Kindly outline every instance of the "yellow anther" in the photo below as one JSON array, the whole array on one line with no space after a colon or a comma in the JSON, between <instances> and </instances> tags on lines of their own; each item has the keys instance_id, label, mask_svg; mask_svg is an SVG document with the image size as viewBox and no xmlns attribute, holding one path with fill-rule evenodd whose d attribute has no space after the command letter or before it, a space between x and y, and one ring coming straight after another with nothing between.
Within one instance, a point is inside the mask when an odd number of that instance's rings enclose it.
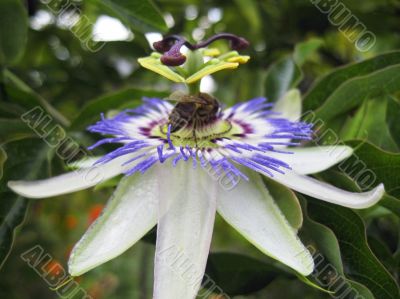
<instances>
[{"instance_id":1,"label":"yellow anther","mask_svg":"<svg viewBox=\"0 0 400 299\"><path fill-rule=\"evenodd\" d=\"M214 57L217 56L218 56L222 53L216 48L211 48L209 49L205 49L203 52L204 56Z\"/></svg>"},{"instance_id":2,"label":"yellow anther","mask_svg":"<svg viewBox=\"0 0 400 299\"><path fill-rule=\"evenodd\" d=\"M236 57L232 57L226 60L229 62L235 62L240 64L244 64L247 63L250 58L250 56L234 56Z\"/></svg>"}]
</instances>

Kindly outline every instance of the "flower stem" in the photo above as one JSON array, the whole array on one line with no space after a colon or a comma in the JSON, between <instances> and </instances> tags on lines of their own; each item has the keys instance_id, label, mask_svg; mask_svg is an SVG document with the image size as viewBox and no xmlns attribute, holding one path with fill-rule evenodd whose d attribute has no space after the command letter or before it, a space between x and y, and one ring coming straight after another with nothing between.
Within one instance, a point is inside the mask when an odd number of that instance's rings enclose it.
<instances>
[{"instance_id":1,"label":"flower stem","mask_svg":"<svg viewBox=\"0 0 400 299\"><path fill-rule=\"evenodd\" d=\"M187 84L188 90L190 95L194 95L200 93L200 84L201 80L197 81L196 82L191 84Z\"/></svg>"}]
</instances>

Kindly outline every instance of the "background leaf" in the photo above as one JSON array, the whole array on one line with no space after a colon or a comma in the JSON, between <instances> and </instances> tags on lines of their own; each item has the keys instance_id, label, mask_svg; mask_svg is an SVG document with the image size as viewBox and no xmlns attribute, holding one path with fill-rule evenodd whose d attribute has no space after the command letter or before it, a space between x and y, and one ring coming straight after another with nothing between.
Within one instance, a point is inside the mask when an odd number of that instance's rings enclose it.
<instances>
[{"instance_id":1,"label":"background leaf","mask_svg":"<svg viewBox=\"0 0 400 299\"><path fill-rule=\"evenodd\" d=\"M293 55L294 60L298 66L302 66L305 62L313 56L323 44L323 40L316 38L312 38L308 40L297 44Z\"/></svg>"},{"instance_id":2,"label":"background leaf","mask_svg":"<svg viewBox=\"0 0 400 299\"><path fill-rule=\"evenodd\" d=\"M231 253L214 253L209 256L207 266L206 272L223 291L232 296L246 294L258 291L263 288L272 281L280 270L275 267L255 259L242 255Z\"/></svg>"},{"instance_id":3,"label":"background leaf","mask_svg":"<svg viewBox=\"0 0 400 299\"><path fill-rule=\"evenodd\" d=\"M395 92L399 90L400 74L399 54L396 52L377 57L368 61L342 68L325 77L304 97L304 111L315 109L318 118L326 121L331 119L336 116L348 111L361 103L364 99L371 98Z\"/></svg>"},{"instance_id":4,"label":"background leaf","mask_svg":"<svg viewBox=\"0 0 400 299\"><path fill-rule=\"evenodd\" d=\"M7 159L7 155L5 151L2 147L1 145L0 148L0 179L2 178L3 174L3 168L4 164Z\"/></svg>"},{"instance_id":5,"label":"background leaf","mask_svg":"<svg viewBox=\"0 0 400 299\"><path fill-rule=\"evenodd\" d=\"M400 196L400 178L398 175L400 167L400 155L391 153L384 151L369 143L360 141L349 141L346 143L356 149L353 156L344 161L339 164L340 169L345 173L351 177L357 182L363 185L363 189L368 185L376 185L379 183L384 183L386 192L393 196L398 197Z\"/></svg>"},{"instance_id":6,"label":"background leaf","mask_svg":"<svg viewBox=\"0 0 400 299\"><path fill-rule=\"evenodd\" d=\"M367 244L365 234L365 228L363 223L359 216L352 211L348 209L315 201L311 201L308 210L311 218L327 226L333 230L338 240L342 255L343 262L346 267L346 272L350 277L366 286L372 292L376 299L398 298L399 294L399 288L394 279L373 254Z\"/></svg>"},{"instance_id":7,"label":"background leaf","mask_svg":"<svg viewBox=\"0 0 400 299\"><path fill-rule=\"evenodd\" d=\"M2 0L0 3L0 28L3 28L7 30L0 30L0 65L8 65L16 63L20 59L24 52L27 38L28 21L26 11L20 0Z\"/></svg>"},{"instance_id":8,"label":"background leaf","mask_svg":"<svg viewBox=\"0 0 400 299\"><path fill-rule=\"evenodd\" d=\"M389 128L387 124L387 120L388 104L391 99L387 95L379 98L364 101L363 105L358 110L354 116L350 118L342 128L341 133L342 131L341 138L344 140L356 139L367 140L383 149L394 152L398 150L398 147L392 136Z\"/></svg>"},{"instance_id":9,"label":"background leaf","mask_svg":"<svg viewBox=\"0 0 400 299\"><path fill-rule=\"evenodd\" d=\"M265 95L271 102L275 102L279 99L290 89L296 87L302 78L302 74L301 70L294 61L292 57L287 57L273 64L268 70L266 79L265 84Z\"/></svg>"},{"instance_id":10,"label":"background leaf","mask_svg":"<svg viewBox=\"0 0 400 299\"><path fill-rule=\"evenodd\" d=\"M4 175L0 182L0 265L3 265L11 249L13 242L15 229L23 222L28 204L28 200L17 195L9 190L6 184L9 180L18 179L34 179L40 177L48 170L49 156L49 149L46 143L37 139L27 139L9 143L4 146L4 150L7 152L8 158L4 166ZM33 161L32 157L37 157Z\"/></svg>"},{"instance_id":11,"label":"background leaf","mask_svg":"<svg viewBox=\"0 0 400 299\"><path fill-rule=\"evenodd\" d=\"M329 74L322 78L313 86L305 97L304 102L304 110L317 110L322 104L326 102L331 95L346 82L355 78L364 76L383 70L388 67L395 66L400 64L400 52L396 51L395 52L379 55L368 60L344 66L333 71ZM347 98L343 98L343 100L348 100Z\"/></svg>"},{"instance_id":12,"label":"background leaf","mask_svg":"<svg viewBox=\"0 0 400 299\"><path fill-rule=\"evenodd\" d=\"M34 132L30 129L28 125L24 123L19 119L10 119L0 118L0 143L8 142L8 141L25 138L28 137L34 137Z\"/></svg>"},{"instance_id":13,"label":"background leaf","mask_svg":"<svg viewBox=\"0 0 400 299\"><path fill-rule=\"evenodd\" d=\"M16 115L20 116L22 114L26 112L32 108L38 107L42 107L55 121L63 125L68 125L69 121L50 104L41 96L34 91L29 86L10 71L6 70L4 74L5 84L5 92L7 93L7 97L14 102L23 107L16 108Z\"/></svg>"},{"instance_id":14,"label":"background leaf","mask_svg":"<svg viewBox=\"0 0 400 299\"><path fill-rule=\"evenodd\" d=\"M393 97L389 97L387 105L387 124L391 133L391 135L397 144L399 147L400 145L400 121L399 123L400 115L400 104L397 99Z\"/></svg>"},{"instance_id":15,"label":"background leaf","mask_svg":"<svg viewBox=\"0 0 400 299\"><path fill-rule=\"evenodd\" d=\"M161 14L161 13L151 0L93 0L113 13L123 21L130 26L130 28L136 31L148 32L149 31L166 31L167 27Z\"/></svg>"}]
</instances>

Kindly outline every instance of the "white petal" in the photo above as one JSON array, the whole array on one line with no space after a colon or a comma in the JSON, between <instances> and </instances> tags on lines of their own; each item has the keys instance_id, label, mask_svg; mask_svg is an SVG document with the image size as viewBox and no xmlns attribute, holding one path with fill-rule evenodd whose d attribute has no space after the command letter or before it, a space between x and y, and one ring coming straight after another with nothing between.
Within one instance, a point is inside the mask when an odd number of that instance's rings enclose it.
<instances>
[{"instance_id":1,"label":"white petal","mask_svg":"<svg viewBox=\"0 0 400 299\"><path fill-rule=\"evenodd\" d=\"M351 156L353 152L352 148L345 146L318 146L320 147L300 148L289 148L286 150L294 154L268 153L268 157L269 156L276 158L287 163L292 169L294 171L300 174L310 174L320 172L330 168L334 165Z\"/></svg>"},{"instance_id":2,"label":"white petal","mask_svg":"<svg viewBox=\"0 0 400 299\"><path fill-rule=\"evenodd\" d=\"M356 193L343 190L326 183L317 180L311 177L287 170L284 174L274 173L272 179L294 190L318 199L350 208L359 209L367 208L377 203L382 197L385 191L383 184L378 185L377 187L370 191L362 193Z\"/></svg>"},{"instance_id":3,"label":"white petal","mask_svg":"<svg viewBox=\"0 0 400 299\"><path fill-rule=\"evenodd\" d=\"M281 114L276 117L289 119L291 121L299 121L301 116L301 95L299 90L297 89L294 89L290 90L282 97L275 103L273 111L281 113Z\"/></svg>"},{"instance_id":4,"label":"white petal","mask_svg":"<svg viewBox=\"0 0 400 299\"><path fill-rule=\"evenodd\" d=\"M201 284L209 251L216 209L216 184L203 169L193 169L191 163L182 163L175 168L171 169L164 167L163 181L161 186L163 197L160 202L155 263L155 278L153 299L159 299L184 298L191 299L195 298Z\"/></svg>"},{"instance_id":5,"label":"white petal","mask_svg":"<svg viewBox=\"0 0 400 299\"><path fill-rule=\"evenodd\" d=\"M34 181L8 181L8 187L20 195L30 198L41 198L50 197L86 189L120 174L129 167L133 167L131 163L127 166L122 166L123 163L135 156L133 155L127 155L115 159L105 164L92 166L93 167L85 168L47 179Z\"/></svg>"},{"instance_id":6,"label":"white petal","mask_svg":"<svg viewBox=\"0 0 400 299\"><path fill-rule=\"evenodd\" d=\"M90 270L95 267L108 261L121 254L144 236L150 229L156 225L157 219L157 209L158 193L157 189L159 178L156 167L147 171L144 175L136 174L122 179L113 195L110 199L101 216L95 221L73 249L69 261L69 271L72 276L78 276Z\"/></svg>"},{"instance_id":7,"label":"white petal","mask_svg":"<svg viewBox=\"0 0 400 299\"><path fill-rule=\"evenodd\" d=\"M313 260L311 255L298 238L295 231L290 225L282 213L265 187L259 174L255 173L249 173L249 182L241 180L237 186L230 191L221 190L217 202L217 209L221 216L249 241L264 253L273 258L283 263L304 275L308 275L313 271L314 265Z\"/></svg>"}]
</instances>

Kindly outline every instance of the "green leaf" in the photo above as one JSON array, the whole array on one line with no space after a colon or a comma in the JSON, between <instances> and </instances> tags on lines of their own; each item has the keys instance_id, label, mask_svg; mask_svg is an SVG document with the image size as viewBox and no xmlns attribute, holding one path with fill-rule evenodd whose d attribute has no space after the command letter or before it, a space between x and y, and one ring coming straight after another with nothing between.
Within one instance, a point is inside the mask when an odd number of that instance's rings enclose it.
<instances>
[{"instance_id":1,"label":"green leaf","mask_svg":"<svg viewBox=\"0 0 400 299\"><path fill-rule=\"evenodd\" d=\"M302 226L303 222L303 217L301 207L298 199L293 191L286 187L272 180L264 179L264 182L268 190L278 206L292 227L297 230Z\"/></svg>"},{"instance_id":2,"label":"green leaf","mask_svg":"<svg viewBox=\"0 0 400 299\"><path fill-rule=\"evenodd\" d=\"M367 287L362 284L358 282L354 281L348 279L347 281L351 284L352 288L356 290L361 297L358 298L367 299L375 299L374 295L372 293Z\"/></svg>"},{"instance_id":3,"label":"green leaf","mask_svg":"<svg viewBox=\"0 0 400 299\"><path fill-rule=\"evenodd\" d=\"M296 87L301 80L303 75L301 70L294 61L292 57L289 56L273 64L268 70L265 85L265 94L269 101L275 102L283 96L286 92L292 88Z\"/></svg>"},{"instance_id":4,"label":"green leaf","mask_svg":"<svg viewBox=\"0 0 400 299\"><path fill-rule=\"evenodd\" d=\"M366 100L356 113L354 117L350 118L342 128L341 138L344 140L359 139L367 140L383 149L391 151L397 151L398 147L391 134L386 122L387 113L390 97L387 96L375 99Z\"/></svg>"},{"instance_id":5,"label":"green leaf","mask_svg":"<svg viewBox=\"0 0 400 299\"><path fill-rule=\"evenodd\" d=\"M382 206L388 209L399 217L400 217L400 200L394 197L387 194L386 193L379 203Z\"/></svg>"},{"instance_id":6,"label":"green leaf","mask_svg":"<svg viewBox=\"0 0 400 299\"><path fill-rule=\"evenodd\" d=\"M9 142L7 141L20 139L28 137L34 137L34 132L28 125L24 123L19 119L10 119L0 118L0 143Z\"/></svg>"},{"instance_id":7,"label":"green leaf","mask_svg":"<svg viewBox=\"0 0 400 299\"><path fill-rule=\"evenodd\" d=\"M386 243L382 242L381 239L379 239L373 236L368 236L368 243L371 249L377 257L391 273L395 274L396 272L396 264L395 259L392 254L391 250Z\"/></svg>"},{"instance_id":8,"label":"green leaf","mask_svg":"<svg viewBox=\"0 0 400 299\"><path fill-rule=\"evenodd\" d=\"M315 261L316 269L313 276L320 284L332 291L332 287L329 287L329 275L323 276L328 273L323 269L329 269L333 275L336 271L337 279L337 285L341 285L343 283L350 284L359 294L363 295L365 299L374 299L374 297L366 287L359 283L349 279L344 274L342 259L338 240L332 230L326 226L311 219L308 214L307 207L307 203L303 196L299 195L302 203L304 218L304 223L300 233L301 238L306 242L307 246L312 253ZM337 296L341 294L336 294Z\"/></svg>"},{"instance_id":9,"label":"green leaf","mask_svg":"<svg viewBox=\"0 0 400 299\"><path fill-rule=\"evenodd\" d=\"M304 42L300 43L299 43L295 46L295 50L293 56L294 60L298 66L302 66L305 62L313 56L323 44L323 40L316 38L312 38Z\"/></svg>"},{"instance_id":10,"label":"green leaf","mask_svg":"<svg viewBox=\"0 0 400 299\"><path fill-rule=\"evenodd\" d=\"M243 16L250 29L253 33L256 33L260 31L262 24L262 22L260 16L260 11L256 1L252 0L235 0L234 2L238 7L240 12Z\"/></svg>"},{"instance_id":11,"label":"green leaf","mask_svg":"<svg viewBox=\"0 0 400 299\"><path fill-rule=\"evenodd\" d=\"M278 274L282 273L282 270L259 260L239 254L231 253L211 253L208 259L206 273L215 283L219 287L227 294L231 296L249 294L260 290L269 284ZM215 287L215 285L209 284L205 284L205 287Z\"/></svg>"},{"instance_id":12,"label":"green leaf","mask_svg":"<svg viewBox=\"0 0 400 299\"><path fill-rule=\"evenodd\" d=\"M387 120L387 124L391 133L391 135L400 148L400 104L397 99L391 97L390 96L387 105L387 114L386 116Z\"/></svg>"},{"instance_id":13,"label":"green leaf","mask_svg":"<svg viewBox=\"0 0 400 299\"><path fill-rule=\"evenodd\" d=\"M384 183L386 192L391 195L396 197L400 197L400 176L398 175L400 171L400 154L396 154L384 151L373 145L367 142L359 141L349 141L345 143L355 149L354 153L351 157L340 163L338 167L346 174L354 179L362 189L376 185L379 183Z\"/></svg>"},{"instance_id":14,"label":"green leaf","mask_svg":"<svg viewBox=\"0 0 400 299\"><path fill-rule=\"evenodd\" d=\"M3 176L3 169L4 163L5 163L7 159L7 155L5 151L1 145L0 147L0 180Z\"/></svg>"},{"instance_id":15,"label":"green leaf","mask_svg":"<svg viewBox=\"0 0 400 299\"><path fill-rule=\"evenodd\" d=\"M38 106L42 108L57 122L65 126L69 126L69 121L51 105L47 101L34 91L14 74L8 70L4 70L4 75L6 90L9 97L14 103L18 103L20 105L24 108L22 113L27 112L26 109L30 109L34 108Z\"/></svg>"},{"instance_id":16,"label":"green leaf","mask_svg":"<svg viewBox=\"0 0 400 299\"><path fill-rule=\"evenodd\" d=\"M364 223L356 213L349 209L312 200L310 200L308 209L310 217L332 229L338 239L340 247L346 275L365 286L372 292L376 299L395 299L399 298L399 289L394 279L373 254L367 244Z\"/></svg>"},{"instance_id":17,"label":"green leaf","mask_svg":"<svg viewBox=\"0 0 400 299\"><path fill-rule=\"evenodd\" d=\"M304 217L304 224L300 234L302 240L306 240L307 244L312 247L317 254L322 254L326 258L329 263L331 263L339 274L343 274L343 263L342 265L340 250L338 241L333 231L324 225L313 220L308 215L306 202L303 198L302 202Z\"/></svg>"},{"instance_id":18,"label":"green leaf","mask_svg":"<svg viewBox=\"0 0 400 299\"><path fill-rule=\"evenodd\" d=\"M110 110L116 109L120 109L129 105L130 108L133 108L139 105L142 97L158 97L162 98L168 95L163 92L141 90L132 88L122 90L109 94L105 95L90 101L83 107L81 111L78 115L73 121L71 125L71 130L83 130L89 125L95 122L99 119L101 113L105 113Z\"/></svg>"},{"instance_id":19,"label":"green leaf","mask_svg":"<svg viewBox=\"0 0 400 299\"><path fill-rule=\"evenodd\" d=\"M145 32L158 31L164 32L168 30L163 17L161 13L151 0L91 0L100 5L106 9L114 14L130 27L132 30L137 31Z\"/></svg>"},{"instance_id":20,"label":"green leaf","mask_svg":"<svg viewBox=\"0 0 400 299\"><path fill-rule=\"evenodd\" d=\"M372 59L340 68L318 81L315 85L305 97L304 102L304 111L315 110L319 118L326 121L357 106L366 98L371 98L390 93L400 90L400 52L394 52L387 54L383 54Z\"/></svg>"},{"instance_id":21,"label":"green leaf","mask_svg":"<svg viewBox=\"0 0 400 299\"><path fill-rule=\"evenodd\" d=\"M42 140L34 139L25 139L5 144L3 149L7 152L8 158L4 166L4 176L0 182L0 267L3 265L11 249L13 243L15 230L24 220L28 204L28 200L11 192L6 185L9 180L22 179L35 179L48 169L49 148Z\"/></svg>"},{"instance_id":22,"label":"green leaf","mask_svg":"<svg viewBox=\"0 0 400 299\"><path fill-rule=\"evenodd\" d=\"M16 63L22 56L24 52L27 40L28 20L26 11L21 1L19 0L2 0L0 4L0 65L10 65Z\"/></svg>"}]
</instances>

